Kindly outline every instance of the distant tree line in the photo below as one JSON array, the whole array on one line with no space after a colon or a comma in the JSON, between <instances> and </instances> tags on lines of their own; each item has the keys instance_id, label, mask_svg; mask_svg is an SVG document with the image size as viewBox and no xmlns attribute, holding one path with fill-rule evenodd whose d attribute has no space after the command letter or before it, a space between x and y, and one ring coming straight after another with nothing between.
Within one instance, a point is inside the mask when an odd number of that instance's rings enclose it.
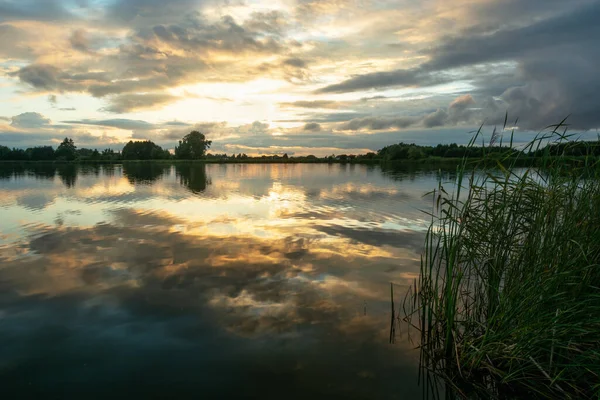
<instances>
[{"instance_id":1,"label":"distant tree line","mask_svg":"<svg viewBox=\"0 0 600 400\"><path fill-rule=\"evenodd\" d=\"M193 131L181 139L175 149L174 154L151 141L129 141L120 152L109 149L105 149L100 152L96 149L78 148L71 138L65 138L55 150L52 146L38 146L25 149L11 148L0 145L0 160L11 161L84 161L88 160L93 161L97 160L110 161L135 160L202 159L212 142L206 139L204 135L197 131Z\"/></svg>"},{"instance_id":2,"label":"distant tree line","mask_svg":"<svg viewBox=\"0 0 600 400\"><path fill-rule=\"evenodd\" d=\"M493 146L484 147L459 145L455 143L449 144L439 144L436 146L422 146L414 144L400 143L388 146L381 149L377 152L377 158L388 161L401 160L418 160L431 157L444 158L480 158L491 153L504 154L509 150L507 147ZM516 154L518 153L518 150L511 149Z\"/></svg>"},{"instance_id":3,"label":"distant tree line","mask_svg":"<svg viewBox=\"0 0 600 400\"><path fill-rule=\"evenodd\" d=\"M480 158L492 156L514 157L519 156L536 158L543 156L557 156L561 155L572 156L600 156L600 141L567 141L569 142L554 143L534 149L528 148L521 150L504 146L473 146L457 145L456 143L448 144L439 144L435 146L423 146L412 144L401 143L387 146L379 150L374 157L382 161L409 160L417 160L431 158ZM373 153L367 153L364 157L368 156Z\"/></svg>"},{"instance_id":4,"label":"distant tree line","mask_svg":"<svg viewBox=\"0 0 600 400\"><path fill-rule=\"evenodd\" d=\"M431 159L436 158L480 158L491 155L539 157L543 155L555 156L559 155L576 156L592 155L600 157L600 141L586 142L569 142L553 144L524 153L517 149L500 146L468 146L455 144L439 144L435 146L423 146L414 144L400 143L386 146L376 152L356 155L352 154L344 154L319 157L312 155L303 156L271 155L249 156L245 153L233 154L212 154L206 152L212 144L203 134L196 130L180 139L173 153L150 141L129 141L120 152L109 149L102 150L83 148L77 148L72 139L66 137L55 150L52 146L40 146L23 149L0 146L0 160L11 161L110 161L143 160L197 160L201 159L212 162L316 162L365 163Z\"/></svg>"},{"instance_id":5,"label":"distant tree line","mask_svg":"<svg viewBox=\"0 0 600 400\"><path fill-rule=\"evenodd\" d=\"M558 156L563 155L575 157L588 156L600 156L600 140L596 141L573 141L554 144L536 150L531 153L532 156L537 157L548 155L549 156Z\"/></svg>"}]
</instances>

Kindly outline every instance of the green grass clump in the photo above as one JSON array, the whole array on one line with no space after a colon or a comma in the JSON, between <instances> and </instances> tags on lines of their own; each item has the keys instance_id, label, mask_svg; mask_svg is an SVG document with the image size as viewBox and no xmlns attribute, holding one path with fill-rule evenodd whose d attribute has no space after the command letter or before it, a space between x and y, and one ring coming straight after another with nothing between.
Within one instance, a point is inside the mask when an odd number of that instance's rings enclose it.
<instances>
[{"instance_id":1,"label":"green grass clump","mask_svg":"<svg viewBox=\"0 0 600 400\"><path fill-rule=\"evenodd\" d=\"M420 278L405 300L406 320L420 331L421 370L427 393L438 397L437 383L446 382L445 397L492 398L600 398L600 182L596 157L549 156L552 146L547 146L548 154L537 167L517 168L518 159L508 165L498 161L496 168L482 161L474 165L465 160L458 169L457 180L452 191L447 192L441 184L434 194L435 203L421 264ZM551 139L567 149L572 145L581 147L581 142L571 141L566 132L558 133L561 123L528 145L523 153L539 151Z\"/></svg>"}]
</instances>

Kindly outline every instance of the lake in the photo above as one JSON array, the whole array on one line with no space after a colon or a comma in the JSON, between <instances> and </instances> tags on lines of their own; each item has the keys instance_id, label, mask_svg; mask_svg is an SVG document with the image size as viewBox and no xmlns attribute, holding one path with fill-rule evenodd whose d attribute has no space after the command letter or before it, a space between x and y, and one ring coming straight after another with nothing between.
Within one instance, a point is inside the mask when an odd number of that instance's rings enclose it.
<instances>
[{"instance_id":1,"label":"lake","mask_svg":"<svg viewBox=\"0 0 600 400\"><path fill-rule=\"evenodd\" d=\"M146 398L293 398L404 399L421 397L417 381L418 352L405 338L389 345L390 316L390 282L394 282L397 310L407 287L418 274L419 261L428 219L421 210L431 210L432 199L423 195L436 187L440 172L415 167L385 171L379 166L324 164L188 164L132 163L120 165L0 164L0 380L4 393L51 398L102 398L119 393Z\"/></svg>"}]
</instances>

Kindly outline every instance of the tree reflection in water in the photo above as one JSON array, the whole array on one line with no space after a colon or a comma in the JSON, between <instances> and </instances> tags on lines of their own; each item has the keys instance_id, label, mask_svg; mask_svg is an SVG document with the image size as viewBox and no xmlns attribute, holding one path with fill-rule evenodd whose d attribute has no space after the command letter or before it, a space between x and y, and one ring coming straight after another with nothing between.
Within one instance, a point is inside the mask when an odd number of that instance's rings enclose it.
<instances>
[{"instance_id":1,"label":"tree reflection in water","mask_svg":"<svg viewBox=\"0 0 600 400\"><path fill-rule=\"evenodd\" d=\"M205 164L195 163L188 164L175 164L176 175L178 176L180 184L185 187L193 193L202 193L211 182L207 176Z\"/></svg>"}]
</instances>

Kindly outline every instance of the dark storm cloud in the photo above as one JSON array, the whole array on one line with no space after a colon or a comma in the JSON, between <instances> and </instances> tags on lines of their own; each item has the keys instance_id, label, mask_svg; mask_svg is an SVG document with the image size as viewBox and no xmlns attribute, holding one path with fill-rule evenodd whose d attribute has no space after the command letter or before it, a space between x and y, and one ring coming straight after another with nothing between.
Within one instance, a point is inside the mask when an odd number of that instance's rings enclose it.
<instances>
[{"instance_id":1,"label":"dark storm cloud","mask_svg":"<svg viewBox=\"0 0 600 400\"><path fill-rule=\"evenodd\" d=\"M384 130L393 128L402 129L419 125L429 128L451 125L479 123L483 118L479 109L475 108L476 104L472 96L468 94L455 98L447 108L438 108L437 110L417 116L387 117L383 116L379 117L370 117L356 118L337 126L335 129L355 131L363 129L374 130Z\"/></svg>"},{"instance_id":2,"label":"dark storm cloud","mask_svg":"<svg viewBox=\"0 0 600 400\"><path fill-rule=\"evenodd\" d=\"M319 92L345 92L393 86L426 86L442 82L443 78L431 79L446 71L453 70L467 80L470 75L460 68L470 68L485 64L512 61L518 62L517 75L510 79L504 73L501 80L495 80L494 94L486 86L495 73L487 67L486 75L473 81L478 85L474 92L487 92L501 99L500 110L483 110L482 115L491 123L498 123L507 111L512 116L519 116L523 129L540 129L552 123L558 122L569 114L572 127L587 129L600 126L600 82L597 78L597 66L600 62L600 51L596 38L600 36L600 3L594 2L578 8L566 8L567 12L518 27L498 25L481 26L467 33L450 38L425 53L431 58L416 69L380 72L357 76L337 84L322 88ZM426 119L425 126L439 126L449 119L448 110L440 110ZM517 13L519 8L515 2L511 2L513 8L504 11ZM543 5L540 1L530 6L532 10Z\"/></svg>"},{"instance_id":3,"label":"dark storm cloud","mask_svg":"<svg viewBox=\"0 0 600 400\"><path fill-rule=\"evenodd\" d=\"M600 17L600 4L597 3L567 14L554 17L521 28L505 29L489 34L484 34L454 38L431 50L432 60L423 66L423 70L442 70L464 66L506 60L526 60L531 55L537 55L544 54L546 49L565 50L572 54L574 50L580 50L589 46L590 50L594 48L596 43L595 38L600 37L600 26L597 22ZM556 53L561 58L567 56L564 52ZM546 62L551 63L555 60L547 59Z\"/></svg>"},{"instance_id":4,"label":"dark storm cloud","mask_svg":"<svg viewBox=\"0 0 600 400\"><path fill-rule=\"evenodd\" d=\"M474 18L479 22L467 30L474 33L492 30L498 27L509 26L522 26L531 24L532 21L545 19L581 8L597 2L597 0L571 0L567 2L560 0L505 0L501 1L491 1L472 3L468 3L468 7Z\"/></svg>"},{"instance_id":5,"label":"dark storm cloud","mask_svg":"<svg viewBox=\"0 0 600 400\"><path fill-rule=\"evenodd\" d=\"M420 69L413 69L411 70L401 70L371 73L354 77L340 83L327 86L318 90L317 93L341 93L380 88L391 86L424 87L437 85L452 81L452 78L441 73L433 74L427 71Z\"/></svg>"}]
</instances>

